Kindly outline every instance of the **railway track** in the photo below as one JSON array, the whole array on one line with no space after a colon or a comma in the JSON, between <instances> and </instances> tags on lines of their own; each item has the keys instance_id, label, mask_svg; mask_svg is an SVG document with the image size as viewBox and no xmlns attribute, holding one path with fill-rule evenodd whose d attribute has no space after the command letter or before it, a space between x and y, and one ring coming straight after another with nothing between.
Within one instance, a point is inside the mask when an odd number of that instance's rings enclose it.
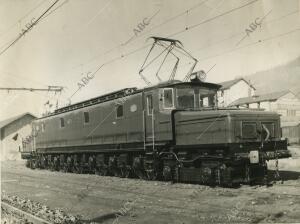
<instances>
[{"instance_id":1,"label":"railway track","mask_svg":"<svg viewBox=\"0 0 300 224\"><path fill-rule=\"evenodd\" d=\"M27 221L27 223L40 224L50 224L52 223L48 221L44 219L43 219L25 211L21 210L21 209L9 204L5 202L1 201L1 207L6 210L7 213L12 215L14 217L21 220Z\"/></svg>"},{"instance_id":2,"label":"railway track","mask_svg":"<svg viewBox=\"0 0 300 224\"><path fill-rule=\"evenodd\" d=\"M137 204L136 207L141 208L145 206L149 206L154 210L160 210L161 206L171 210L173 209L180 210L185 214L189 214L190 216L194 216L197 214L201 214L203 218L210 212L205 209L201 211L197 209L189 207L187 209L183 203L181 206L175 205L178 199L171 197L158 195L155 193L159 192L160 188L152 191L152 193L147 193L139 192L135 190L129 190L121 189L109 186L105 186L105 182L104 184L97 180L94 182L89 184L89 192L88 197L99 198L100 202L103 198L93 191L98 189L97 188L124 193L128 193L135 197L142 198L144 199L142 204ZM224 215L232 213L233 208L228 208L220 205L211 201L204 202L211 207L213 207L223 213ZM244 213L251 214L254 212L256 213L254 214L263 216L263 212L256 210L250 209L245 207L240 210L236 208L236 212L240 213ZM56 185L57 189L47 189L47 190L59 192L66 194L70 193L70 192L59 189L58 184L53 184ZM180 189L193 190L197 191L197 189L188 188L190 187L185 188L180 186L175 186L175 189ZM75 185L77 181L69 181L66 177L65 183L67 182L70 184ZM148 201L156 201L159 199L161 202L157 204L148 203ZM47 178L43 177L39 179L40 183L46 181ZM118 204L122 204L122 199L115 198L114 200L118 200L121 202ZM211 193L217 193L217 190L211 188L214 192ZM199 189L199 192L202 193L203 189ZM202 202L194 202L195 205ZM161 205L165 203L165 206ZM249 218L251 217L249 214ZM221 188L218 189L221 190Z\"/></svg>"},{"instance_id":3,"label":"railway track","mask_svg":"<svg viewBox=\"0 0 300 224\"><path fill-rule=\"evenodd\" d=\"M272 193L276 195L293 196L299 198L300 194L295 194L279 192L271 187L265 192L258 189L263 187L249 187L236 189L224 188L211 188L207 186L195 187L195 185L181 184L170 186L170 189L175 191L179 190L179 192L192 191L191 195L196 194L203 195L207 195L207 199L198 201L190 200L191 206L188 207L186 203L178 204L179 199L193 197L188 194L171 197L158 192L166 187L164 182L149 182L147 183L156 185L151 188L151 192L140 192L135 186L142 184L139 180L130 180L129 184L115 186L115 180L110 177L106 178L89 175L84 175L71 174L65 173L66 177L63 181L63 185L69 185L76 186L77 194L83 192L87 192L85 188L88 184L88 192L87 197L80 200L86 200L85 204L90 202L92 197L105 207L105 204L112 200L110 208L114 211L118 210L113 208L115 203L121 206L126 198L133 199L137 197L143 200L133 206L138 210L146 208L155 215L155 211L160 211L163 207L166 212L178 211L177 214L182 214L182 217L186 216L193 217L197 215L201 218L207 218L202 222L208 222L210 213L207 208L213 207L218 210L221 218L225 218L227 214L239 214L243 218L248 218L254 220L253 214L262 218L266 218L266 212L261 209L259 200L258 207L251 205L251 197L255 201L257 192L268 197ZM54 179L51 184L51 189L47 187L47 190L59 192L60 195L64 195L68 198L75 198L68 191L63 189L61 183L61 176L49 171L48 175L22 174L22 181L26 182L21 184L29 185L32 179L39 179L39 183L42 184L41 189L48 184L47 179ZM236 196L239 194L247 195L248 200L244 202L247 203L240 209L221 205L213 200L207 200L217 195L227 197L227 193ZM108 201L106 196L99 194L98 190L112 192L113 195L127 195L125 198L121 196L117 196ZM273 186L281 188L292 187L299 188L298 183L294 184L287 183L287 186L281 183ZM207 204L203 210L194 209L202 205ZM67 210L72 213L72 207L78 206L74 202L74 206L70 206ZM271 211L267 214L276 215L277 211ZM88 217L95 216L92 210ZM17 184L8 181L6 184ZM39 187L35 185L31 187L38 189ZM5 172L17 175L21 175L11 172ZM123 178L121 182L127 180ZM221 220L215 220L220 222Z\"/></svg>"}]
</instances>

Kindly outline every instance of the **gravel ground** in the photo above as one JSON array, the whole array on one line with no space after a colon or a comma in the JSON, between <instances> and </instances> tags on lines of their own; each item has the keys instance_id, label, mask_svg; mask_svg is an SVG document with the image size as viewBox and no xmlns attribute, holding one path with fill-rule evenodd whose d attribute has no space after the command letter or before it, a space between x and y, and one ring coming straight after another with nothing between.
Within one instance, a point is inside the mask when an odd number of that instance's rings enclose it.
<instances>
[{"instance_id":1,"label":"gravel ground","mask_svg":"<svg viewBox=\"0 0 300 224\"><path fill-rule=\"evenodd\" d=\"M26 168L24 162L17 162L9 161L1 163L1 187L2 194L12 198L28 201L40 208L44 206L52 212L59 211L66 216L81 218L81 223L182 223L300 223L300 147L290 147L293 152L293 158L279 160L280 173L284 180L283 184L276 182L272 187L258 186L245 186L235 189L186 184L173 184L169 182L146 181L134 179L125 179L113 177L103 177L94 175L53 172L46 170L33 170ZM274 161L269 163L269 168L274 168ZM34 211L35 215L39 211Z\"/></svg>"},{"instance_id":2,"label":"gravel ground","mask_svg":"<svg viewBox=\"0 0 300 224\"><path fill-rule=\"evenodd\" d=\"M43 219L52 223L58 224L65 223L72 224L76 224L80 223L81 217L71 215L67 214L62 210L60 209L56 209L52 210L48 207L47 206L37 202L31 201L30 199L20 198L22 197L8 195L4 192L2 192L1 197L1 201L2 201L19 209L26 212ZM5 213L7 214L11 214L11 212L6 209ZM4 210L2 206L1 208Z\"/></svg>"}]
</instances>

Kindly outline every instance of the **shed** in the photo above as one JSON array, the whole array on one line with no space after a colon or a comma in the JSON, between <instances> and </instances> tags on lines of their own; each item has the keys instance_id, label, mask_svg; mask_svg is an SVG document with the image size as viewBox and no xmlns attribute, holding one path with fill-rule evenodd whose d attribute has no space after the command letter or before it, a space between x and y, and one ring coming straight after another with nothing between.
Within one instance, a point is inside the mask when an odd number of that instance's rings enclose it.
<instances>
[{"instance_id":1,"label":"shed","mask_svg":"<svg viewBox=\"0 0 300 224\"><path fill-rule=\"evenodd\" d=\"M283 122L281 126L282 130L282 135L288 138L289 142L289 143L294 144L300 144L300 122L285 122L284 124Z\"/></svg>"},{"instance_id":2,"label":"shed","mask_svg":"<svg viewBox=\"0 0 300 224\"><path fill-rule=\"evenodd\" d=\"M31 134L31 124L32 120L36 119L36 116L35 116L30 113L25 113L20 115L6 119L7 120L0 121L0 137L1 155L0 159L3 161L4 160L14 160L21 159L20 155L19 150L22 145L22 139Z\"/></svg>"}]
</instances>

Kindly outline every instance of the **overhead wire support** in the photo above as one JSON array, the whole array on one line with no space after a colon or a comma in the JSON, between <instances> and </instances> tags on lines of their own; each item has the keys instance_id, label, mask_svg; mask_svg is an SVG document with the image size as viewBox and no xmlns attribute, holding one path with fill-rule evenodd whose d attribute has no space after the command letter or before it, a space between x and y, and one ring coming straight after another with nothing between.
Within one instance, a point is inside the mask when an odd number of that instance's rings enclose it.
<instances>
[{"instance_id":1,"label":"overhead wire support","mask_svg":"<svg viewBox=\"0 0 300 224\"><path fill-rule=\"evenodd\" d=\"M60 92L65 88L61 86L48 86L48 88L32 88L18 87L20 88L14 87L0 87L0 90L5 90L9 92L10 91L31 91L29 92L39 91L56 92Z\"/></svg>"},{"instance_id":2,"label":"overhead wire support","mask_svg":"<svg viewBox=\"0 0 300 224\"><path fill-rule=\"evenodd\" d=\"M0 56L4 53L18 41L22 38L25 34L26 33L31 30L33 26L37 24L47 12L49 12L50 9L54 7L54 5L55 5L61 0L56 0L43 14L39 16L37 20L36 20L25 30L10 44L3 50L0 52Z\"/></svg>"},{"instance_id":3,"label":"overhead wire support","mask_svg":"<svg viewBox=\"0 0 300 224\"><path fill-rule=\"evenodd\" d=\"M162 62L157 72L156 71L156 76L159 82L161 82L162 81L158 74L166 58L175 46L176 42L180 42L176 40L169 39L158 37L149 37L155 40L154 41L139 71L139 74L144 81L145 81L148 86L150 83L142 73L145 69L161 56L163 53L167 51L167 53ZM152 51L156 45L159 45L165 48L162 52L161 52L155 57L147 64L146 63ZM160 41L165 41L170 42L170 45L166 47L161 44L160 45Z\"/></svg>"},{"instance_id":4,"label":"overhead wire support","mask_svg":"<svg viewBox=\"0 0 300 224\"><path fill-rule=\"evenodd\" d=\"M184 81L188 81L194 69L198 62L198 60L194 57L187 51L181 46L183 45L179 42L181 45L179 45L175 43L175 47L178 47L173 49L194 61L194 63L187 74L184 79ZM175 77L175 76L179 61L179 58L172 52L171 52L178 60L173 68L173 69L169 78L169 81L173 80ZM159 43L162 47L166 47L163 43Z\"/></svg>"},{"instance_id":5,"label":"overhead wire support","mask_svg":"<svg viewBox=\"0 0 300 224\"><path fill-rule=\"evenodd\" d=\"M189 31L197 27L206 23L208 23L214 20L227 15L235 11L239 10L252 4L260 0L254 0L252 1L237 7L231 9L216 16L207 19L197 24L188 27L188 29L180 30L178 32L168 35L168 37L171 37L187 31ZM136 53L152 45L148 44L141 47L120 56L118 56L112 59L105 63L105 65L107 65L114 62L115 61L123 59L126 57ZM139 36L140 37L154 29L165 24L166 23L170 22L175 19L175 18L171 18L163 23L164 24L160 24L156 27L155 27ZM147 85L151 85L151 81L150 83L141 73L143 71L140 71L139 74L143 80L144 80ZM119 45L103 53L105 54L109 53L113 50L119 47ZM186 9L184 12L179 15L176 16L176 18L181 16L186 14ZM176 62L177 66L174 67L173 70L175 69L176 71L179 62ZM197 6L197 7L206 2L208 0L204 0L204 1ZM188 10L190 11L195 8L196 8L196 6L189 9ZM174 77L173 74L169 77L171 78ZM177 50L176 48L173 50ZM147 59L146 57L145 62ZM169 38L164 38L167 39Z\"/></svg>"},{"instance_id":6,"label":"overhead wire support","mask_svg":"<svg viewBox=\"0 0 300 224\"><path fill-rule=\"evenodd\" d=\"M175 75L177 70L180 59L179 58L176 54L174 54L173 50L177 49L177 51L178 51L184 55L194 60L194 63L188 73L186 77L189 77L190 75L193 71L198 61L188 52L184 49L182 43L179 41L174 39L158 37L150 37L155 40L154 41L139 71L139 74L144 81L148 84L150 84L149 83L145 76L142 75L142 72L151 64L157 59L166 51L167 51L167 53L163 59L155 75L158 79L160 83L162 80L159 75L159 73L169 54L172 54L177 60L169 77L169 81L174 80ZM146 63L149 57L149 56L153 49L156 45L158 45L165 49L159 54L155 57L147 64ZM166 42L170 44L168 44L164 43Z\"/></svg>"},{"instance_id":7,"label":"overhead wire support","mask_svg":"<svg viewBox=\"0 0 300 224\"><path fill-rule=\"evenodd\" d=\"M176 45L172 44L173 48L172 49L169 53L170 53L177 59L175 64L172 70L171 74L169 78L169 81L174 80L178 66L180 60L178 56L172 52L173 49L178 51L175 47L175 46L179 47ZM167 46L163 43L159 42L158 44L164 48L165 48L169 47Z\"/></svg>"},{"instance_id":8,"label":"overhead wire support","mask_svg":"<svg viewBox=\"0 0 300 224\"><path fill-rule=\"evenodd\" d=\"M162 81L158 74L167 57L171 51L172 51L174 47L173 43L172 43L168 46L169 47L165 49L168 49L167 53L164 58L157 72L156 71L156 76L159 80L161 82Z\"/></svg>"}]
</instances>

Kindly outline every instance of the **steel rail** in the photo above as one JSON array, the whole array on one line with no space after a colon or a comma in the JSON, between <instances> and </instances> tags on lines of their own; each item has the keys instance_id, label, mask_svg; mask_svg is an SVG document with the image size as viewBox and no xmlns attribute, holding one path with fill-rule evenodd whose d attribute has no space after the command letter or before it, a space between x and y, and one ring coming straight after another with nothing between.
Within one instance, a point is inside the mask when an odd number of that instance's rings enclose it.
<instances>
[{"instance_id":1,"label":"steel rail","mask_svg":"<svg viewBox=\"0 0 300 224\"><path fill-rule=\"evenodd\" d=\"M1 201L1 206L6 207L7 209L12 211L22 218L22 219L25 218L29 221L35 224L51 224L51 222L45 220L30 213L24 211L16 207L5 202Z\"/></svg>"}]
</instances>

